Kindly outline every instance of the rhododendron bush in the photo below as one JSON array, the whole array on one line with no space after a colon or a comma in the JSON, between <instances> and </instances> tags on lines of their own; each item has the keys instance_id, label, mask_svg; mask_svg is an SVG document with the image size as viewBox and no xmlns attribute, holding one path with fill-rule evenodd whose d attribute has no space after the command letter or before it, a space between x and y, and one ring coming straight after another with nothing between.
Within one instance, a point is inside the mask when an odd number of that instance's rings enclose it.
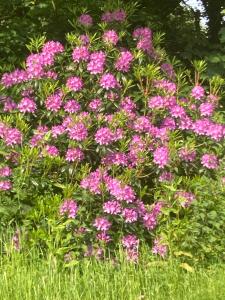
<instances>
[{"instance_id":1,"label":"rhododendron bush","mask_svg":"<svg viewBox=\"0 0 225 300\"><path fill-rule=\"evenodd\" d=\"M179 68L175 71L164 52L157 43L158 34L154 36L149 28L135 28L130 33L125 10L106 11L102 16L102 23L97 25L89 14L82 14L77 21L77 32L67 34L68 45L64 46L56 41L43 41L39 52L29 54L22 68L2 75L1 84L0 147L1 145L0 186L1 199L6 202L14 199L17 205L14 211L14 217L27 223L28 232L31 240L42 240L41 245L48 244L51 239L62 255L102 256L104 252L123 247L128 258L137 261L141 243L146 242L153 254L166 257L179 242L175 234L171 234L171 226L178 226L183 222L187 225L191 219L193 208L204 200L196 182L199 177L217 182L219 189L223 189L224 162L223 153L225 130L223 113L218 111L221 80L216 77L203 81L204 62L195 62L195 79L191 78L189 73Z\"/></svg>"}]
</instances>

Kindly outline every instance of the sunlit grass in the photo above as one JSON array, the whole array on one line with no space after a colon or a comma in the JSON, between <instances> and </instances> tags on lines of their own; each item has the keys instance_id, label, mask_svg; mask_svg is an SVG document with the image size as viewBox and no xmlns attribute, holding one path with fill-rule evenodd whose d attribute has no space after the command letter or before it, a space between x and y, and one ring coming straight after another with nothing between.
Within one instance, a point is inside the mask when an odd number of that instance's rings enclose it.
<instances>
[{"instance_id":1,"label":"sunlit grass","mask_svg":"<svg viewBox=\"0 0 225 300\"><path fill-rule=\"evenodd\" d=\"M72 268L66 269L53 258L45 259L40 259L35 256L27 258L20 254L2 257L0 267L0 300L65 300L80 299L84 300L88 299L113 300L123 299L130 300L158 299L185 300L189 299L198 300L225 300L225 266L214 265L206 269L201 268L193 270L195 272L188 272L180 267L177 263L171 261L158 263L142 262L138 265L126 262L116 263L93 260L84 260L80 262Z\"/></svg>"}]
</instances>

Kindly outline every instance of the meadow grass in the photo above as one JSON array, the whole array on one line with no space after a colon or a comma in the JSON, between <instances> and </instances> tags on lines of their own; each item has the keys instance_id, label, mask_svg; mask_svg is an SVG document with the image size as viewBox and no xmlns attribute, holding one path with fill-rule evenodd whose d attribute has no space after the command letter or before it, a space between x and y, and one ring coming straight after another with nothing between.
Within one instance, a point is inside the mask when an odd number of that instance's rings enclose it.
<instances>
[{"instance_id":1,"label":"meadow grass","mask_svg":"<svg viewBox=\"0 0 225 300\"><path fill-rule=\"evenodd\" d=\"M188 272L180 267L177 262L141 262L137 265L123 261L120 263L114 264L108 261L106 262L87 259L77 263L74 267L65 269L61 266L57 260L52 258L46 259L40 259L34 256L27 258L21 254L17 254L9 256L2 256L0 266L0 300L70 300L74 299L91 300L95 299L104 300L160 300L168 299L175 300L225 300L225 266L213 265L207 268L199 268L194 270L194 272Z\"/></svg>"}]
</instances>

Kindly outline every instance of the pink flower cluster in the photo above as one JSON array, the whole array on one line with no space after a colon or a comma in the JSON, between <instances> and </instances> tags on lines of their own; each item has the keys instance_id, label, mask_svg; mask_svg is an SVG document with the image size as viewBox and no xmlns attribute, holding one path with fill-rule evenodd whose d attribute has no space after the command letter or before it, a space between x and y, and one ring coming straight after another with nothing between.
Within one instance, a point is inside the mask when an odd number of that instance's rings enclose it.
<instances>
[{"instance_id":1,"label":"pink flower cluster","mask_svg":"<svg viewBox=\"0 0 225 300\"><path fill-rule=\"evenodd\" d=\"M59 211L60 215L63 216L67 216L69 218L75 218L77 214L78 208L78 206L76 202L72 199L66 199L61 205Z\"/></svg>"},{"instance_id":2,"label":"pink flower cluster","mask_svg":"<svg viewBox=\"0 0 225 300\"><path fill-rule=\"evenodd\" d=\"M30 113L34 113L37 108L36 104L35 104L34 100L27 97L25 97L25 99L24 97L18 105L18 108L20 112L27 113L27 112Z\"/></svg>"},{"instance_id":3,"label":"pink flower cluster","mask_svg":"<svg viewBox=\"0 0 225 300\"><path fill-rule=\"evenodd\" d=\"M58 92L53 94L49 96L48 96L45 102L46 109L50 111L55 112L59 111L62 105L62 93L60 92Z\"/></svg>"},{"instance_id":4,"label":"pink flower cluster","mask_svg":"<svg viewBox=\"0 0 225 300\"><path fill-rule=\"evenodd\" d=\"M112 224L105 218L101 217L97 218L96 218L93 225L95 226L97 230L105 232L109 230Z\"/></svg>"},{"instance_id":5,"label":"pink flower cluster","mask_svg":"<svg viewBox=\"0 0 225 300\"><path fill-rule=\"evenodd\" d=\"M12 169L10 167L6 166L4 167L0 167L0 177L7 177L12 175Z\"/></svg>"},{"instance_id":6,"label":"pink flower cluster","mask_svg":"<svg viewBox=\"0 0 225 300\"><path fill-rule=\"evenodd\" d=\"M70 162L79 161L83 160L84 158L84 154L81 149L77 148L69 148L66 153L66 161Z\"/></svg>"},{"instance_id":7,"label":"pink flower cluster","mask_svg":"<svg viewBox=\"0 0 225 300\"><path fill-rule=\"evenodd\" d=\"M72 58L74 62L87 61L89 60L90 54L88 48L85 46L79 46L73 49Z\"/></svg>"},{"instance_id":8,"label":"pink flower cluster","mask_svg":"<svg viewBox=\"0 0 225 300\"><path fill-rule=\"evenodd\" d=\"M100 79L100 86L105 89L107 90L119 87L119 84L117 80L114 75L110 73L105 73L107 74L102 75Z\"/></svg>"},{"instance_id":9,"label":"pink flower cluster","mask_svg":"<svg viewBox=\"0 0 225 300\"><path fill-rule=\"evenodd\" d=\"M93 25L93 20L91 16L87 14L82 14L78 19L78 21L81 25L86 26L88 27Z\"/></svg>"},{"instance_id":10,"label":"pink flower cluster","mask_svg":"<svg viewBox=\"0 0 225 300\"><path fill-rule=\"evenodd\" d=\"M139 239L134 235L130 235L132 234L128 235L127 235L122 238L122 244L125 248L126 249L127 259L131 261L137 262L138 258L138 253Z\"/></svg>"},{"instance_id":11,"label":"pink flower cluster","mask_svg":"<svg viewBox=\"0 0 225 300\"><path fill-rule=\"evenodd\" d=\"M179 199L181 202L181 206L185 208L189 207L194 200L196 200L196 198L194 194L189 192L183 191L179 191L175 193L175 197Z\"/></svg>"},{"instance_id":12,"label":"pink flower cluster","mask_svg":"<svg viewBox=\"0 0 225 300\"><path fill-rule=\"evenodd\" d=\"M6 125L5 124L0 122L0 139L1 137L7 146L12 146L17 145L22 143L22 133L16 128L11 128Z\"/></svg>"},{"instance_id":13,"label":"pink flower cluster","mask_svg":"<svg viewBox=\"0 0 225 300\"><path fill-rule=\"evenodd\" d=\"M179 156L183 161L188 162L193 162L195 160L196 156L196 151L194 150L183 148L181 150L180 148L179 155Z\"/></svg>"},{"instance_id":14,"label":"pink flower cluster","mask_svg":"<svg viewBox=\"0 0 225 300\"><path fill-rule=\"evenodd\" d=\"M51 66L54 64L55 55L63 52L64 48L60 42L50 41L43 45L41 52L36 54L32 54L27 57L26 64L26 70L20 70L18 69L10 73L5 73L2 77L1 82L5 87L9 87L18 84L34 79L38 79L47 77L51 77L54 73L49 74L47 70L46 72L46 67Z\"/></svg>"},{"instance_id":15,"label":"pink flower cluster","mask_svg":"<svg viewBox=\"0 0 225 300\"><path fill-rule=\"evenodd\" d=\"M91 193L96 194L101 194L101 186L103 182L104 178L104 174L99 170L95 170L97 171L91 173L85 178L81 181L80 186L85 189L88 189Z\"/></svg>"},{"instance_id":16,"label":"pink flower cluster","mask_svg":"<svg viewBox=\"0 0 225 300\"><path fill-rule=\"evenodd\" d=\"M113 201L108 201L104 203L103 207L103 211L109 214L116 215L120 214L122 210L121 204L117 201L111 200Z\"/></svg>"},{"instance_id":17,"label":"pink flower cluster","mask_svg":"<svg viewBox=\"0 0 225 300\"><path fill-rule=\"evenodd\" d=\"M119 37L117 33L115 32L117 31L111 30L107 30L109 31L105 31L103 35L103 41L106 43L113 44L111 45L116 45L118 43L119 39Z\"/></svg>"},{"instance_id":18,"label":"pink flower cluster","mask_svg":"<svg viewBox=\"0 0 225 300\"><path fill-rule=\"evenodd\" d=\"M97 51L90 54L90 60L88 64L87 65L87 69L90 73L91 74L98 74L103 73L104 69L104 66L106 58L106 54L102 51Z\"/></svg>"},{"instance_id":19,"label":"pink flower cluster","mask_svg":"<svg viewBox=\"0 0 225 300\"><path fill-rule=\"evenodd\" d=\"M132 53L130 51L126 50L120 52L120 55L117 60L115 64L116 71L117 70L123 72L127 72L129 71L131 66L131 62L132 62L134 58Z\"/></svg>"},{"instance_id":20,"label":"pink flower cluster","mask_svg":"<svg viewBox=\"0 0 225 300\"><path fill-rule=\"evenodd\" d=\"M142 27L134 30L133 34L133 38L136 40L138 40L137 47L137 48L142 50L149 54L151 54L153 48L152 43L152 33L150 29L146 27L142 28Z\"/></svg>"},{"instance_id":21,"label":"pink flower cluster","mask_svg":"<svg viewBox=\"0 0 225 300\"><path fill-rule=\"evenodd\" d=\"M72 125L73 126L67 128L69 138L72 140L78 141L82 141L86 139L88 135L88 132L86 127L84 123L82 122L77 122L76 124Z\"/></svg>"},{"instance_id":22,"label":"pink flower cluster","mask_svg":"<svg viewBox=\"0 0 225 300\"><path fill-rule=\"evenodd\" d=\"M11 190L12 186L12 185L11 181L7 180L0 180L0 191L6 191Z\"/></svg>"},{"instance_id":23,"label":"pink flower cluster","mask_svg":"<svg viewBox=\"0 0 225 300\"><path fill-rule=\"evenodd\" d=\"M74 77L69 77L67 80L66 85L69 90L72 91L76 92L81 90L83 86L83 82L82 79L76 76L72 76Z\"/></svg>"},{"instance_id":24,"label":"pink flower cluster","mask_svg":"<svg viewBox=\"0 0 225 300\"><path fill-rule=\"evenodd\" d=\"M158 147L153 153L154 160L153 158L154 163L158 165L159 168L164 168L167 164L168 166L169 160L169 151L167 147L163 146L162 147Z\"/></svg>"},{"instance_id":25,"label":"pink flower cluster","mask_svg":"<svg viewBox=\"0 0 225 300\"><path fill-rule=\"evenodd\" d=\"M152 253L160 256L163 258L167 255L168 249L167 245L162 242L161 238L158 238L154 240L153 248L152 249Z\"/></svg>"},{"instance_id":26,"label":"pink flower cluster","mask_svg":"<svg viewBox=\"0 0 225 300\"><path fill-rule=\"evenodd\" d=\"M217 157L213 154L204 154L201 159L201 161L202 165L208 169L214 169L218 168L218 161Z\"/></svg>"},{"instance_id":27,"label":"pink flower cluster","mask_svg":"<svg viewBox=\"0 0 225 300\"><path fill-rule=\"evenodd\" d=\"M126 14L124 10L123 9L120 9L116 10L112 12L108 11L103 14L101 18L102 21L107 23L116 22L124 22L126 18Z\"/></svg>"},{"instance_id":28,"label":"pink flower cluster","mask_svg":"<svg viewBox=\"0 0 225 300\"><path fill-rule=\"evenodd\" d=\"M203 87L199 85L198 85L194 87L191 92L191 96L197 100L201 100L204 96L205 95L205 91Z\"/></svg>"},{"instance_id":29,"label":"pink flower cluster","mask_svg":"<svg viewBox=\"0 0 225 300\"><path fill-rule=\"evenodd\" d=\"M143 216L143 223L145 227L149 230L153 230L156 227L157 223L158 216L161 214L161 210L163 206L163 202L158 202L154 204L151 211L149 212L145 212L145 214Z\"/></svg>"}]
</instances>

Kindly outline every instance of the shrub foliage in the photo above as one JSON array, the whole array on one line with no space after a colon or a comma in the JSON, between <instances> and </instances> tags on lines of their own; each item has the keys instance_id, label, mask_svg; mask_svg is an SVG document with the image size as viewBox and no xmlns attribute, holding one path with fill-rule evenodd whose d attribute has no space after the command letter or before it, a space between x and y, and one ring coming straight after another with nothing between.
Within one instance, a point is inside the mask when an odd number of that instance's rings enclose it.
<instances>
[{"instance_id":1,"label":"shrub foliage","mask_svg":"<svg viewBox=\"0 0 225 300\"><path fill-rule=\"evenodd\" d=\"M139 246L144 242L152 248L152 252L163 257L190 252L199 258L224 256L223 241L225 215L223 206L224 192L224 113L218 110L221 86L225 83L220 77L207 78L203 76L206 66L203 61L194 62L195 74L190 73L175 62L171 63L160 45L160 35L145 27L138 27L130 34L126 11L120 9L103 13L101 23L96 24L90 15L85 13L78 18L75 31L67 34L67 47L56 41L45 41L44 37L32 40L29 46L31 53L24 63L24 67L2 75L1 83L0 150L1 160L0 175L1 211L2 225L13 219L25 225L26 235L24 245L19 243L19 231L15 235L13 241L17 249L33 244L50 249L68 260L74 257L95 255L99 257L121 246L125 249L128 259L137 261L139 252Z\"/></svg>"}]
</instances>

